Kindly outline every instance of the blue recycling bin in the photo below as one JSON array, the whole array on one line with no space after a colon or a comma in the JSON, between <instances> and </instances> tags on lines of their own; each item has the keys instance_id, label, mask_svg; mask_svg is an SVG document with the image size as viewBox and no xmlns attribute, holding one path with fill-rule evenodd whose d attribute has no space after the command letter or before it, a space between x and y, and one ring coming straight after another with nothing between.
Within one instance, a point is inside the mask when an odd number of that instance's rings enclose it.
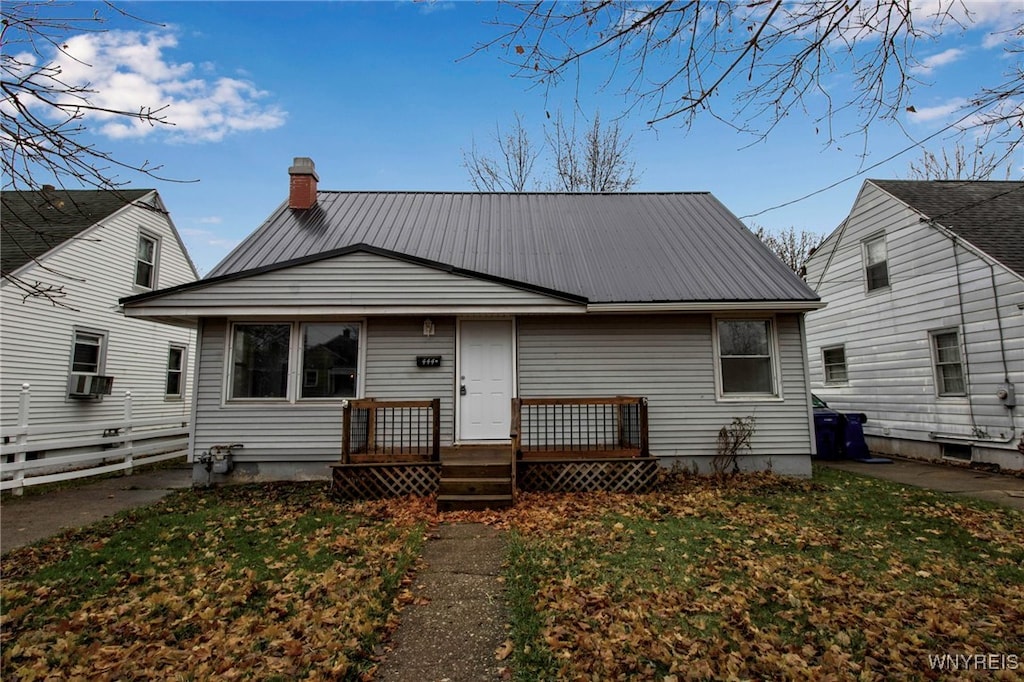
<instances>
[{"instance_id":1,"label":"blue recycling bin","mask_svg":"<svg viewBox=\"0 0 1024 682\"><path fill-rule=\"evenodd\" d=\"M817 458L824 460L835 460L841 457L842 416L837 412L829 409L815 408L814 413L814 420L817 451Z\"/></svg>"},{"instance_id":2,"label":"blue recycling bin","mask_svg":"<svg viewBox=\"0 0 1024 682\"><path fill-rule=\"evenodd\" d=\"M843 455L846 459L862 460L870 457L863 430L863 423L867 421L866 415L858 413L847 413L843 415L845 424L843 430L843 441L842 445Z\"/></svg>"}]
</instances>

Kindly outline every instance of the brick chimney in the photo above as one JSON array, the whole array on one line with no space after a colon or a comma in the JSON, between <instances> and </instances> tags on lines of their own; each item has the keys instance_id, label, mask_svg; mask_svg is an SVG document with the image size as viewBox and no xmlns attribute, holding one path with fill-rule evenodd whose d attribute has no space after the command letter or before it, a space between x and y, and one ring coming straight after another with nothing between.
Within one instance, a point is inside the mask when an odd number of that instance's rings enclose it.
<instances>
[{"instance_id":1,"label":"brick chimney","mask_svg":"<svg viewBox=\"0 0 1024 682\"><path fill-rule=\"evenodd\" d=\"M313 160L307 157L295 157L292 165L289 169L290 181L289 208L303 210L313 207L316 203L318 177Z\"/></svg>"}]
</instances>

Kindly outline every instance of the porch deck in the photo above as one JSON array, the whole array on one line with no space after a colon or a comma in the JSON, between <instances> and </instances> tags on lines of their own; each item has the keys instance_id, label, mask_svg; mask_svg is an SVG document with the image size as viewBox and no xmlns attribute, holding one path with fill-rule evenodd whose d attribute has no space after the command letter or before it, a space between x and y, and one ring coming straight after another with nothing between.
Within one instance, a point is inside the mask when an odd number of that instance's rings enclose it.
<instances>
[{"instance_id":1,"label":"porch deck","mask_svg":"<svg viewBox=\"0 0 1024 682\"><path fill-rule=\"evenodd\" d=\"M438 496L439 509L510 506L518 490L556 492L616 491L637 493L651 488L658 478L658 459L649 455L647 432L647 401L643 398L616 397L612 398L540 398L512 400L511 440L504 443L439 446L439 401L384 401L369 399L346 403L341 463L332 466L332 492L338 499L373 499L407 496Z\"/></svg>"}]
</instances>

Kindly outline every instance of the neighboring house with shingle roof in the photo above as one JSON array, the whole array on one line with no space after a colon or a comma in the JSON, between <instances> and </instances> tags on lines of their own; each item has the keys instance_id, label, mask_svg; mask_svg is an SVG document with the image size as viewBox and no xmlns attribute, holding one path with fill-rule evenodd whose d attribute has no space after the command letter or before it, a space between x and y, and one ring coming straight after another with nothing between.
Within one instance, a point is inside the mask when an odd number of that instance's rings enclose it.
<instances>
[{"instance_id":1,"label":"neighboring house with shingle roof","mask_svg":"<svg viewBox=\"0 0 1024 682\"><path fill-rule=\"evenodd\" d=\"M807 262L807 281L829 305L808 315L807 330L812 387L833 408L867 414L865 429L871 450L890 454L997 464L1008 469L1024 469L1024 459L1016 448L1024 429L1024 343L1024 182L867 180L845 221L828 237Z\"/></svg>"},{"instance_id":2,"label":"neighboring house with shingle roof","mask_svg":"<svg viewBox=\"0 0 1024 682\"><path fill-rule=\"evenodd\" d=\"M61 428L69 439L81 433L101 437L103 429L94 426L124 418L126 392L131 390L133 419L164 419L168 422L189 422L192 383L188 375L195 349L195 329L125 318L117 301L127 295L190 282L198 275L156 190L59 190L47 185L39 191L4 191L0 194L3 280L0 284L0 406L5 445L12 440L19 416L19 396L25 383L30 385L29 425L34 429Z\"/></svg>"},{"instance_id":3,"label":"neighboring house with shingle roof","mask_svg":"<svg viewBox=\"0 0 1024 682\"><path fill-rule=\"evenodd\" d=\"M650 452L665 461L707 467L720 429L735 418L753 414L758 422L751 455L742 466L809 475L813 441L802 329L804 312L821 306L819 298L709 193L602 194L318 191L312 161L299 158L291 169L290 198L202 281L124 299L125 314L152 319L199 322L199 386L193 456L221 443L242 443L234 458L243 476L282 477L326 473L341 451L340 401L349 398L440 400L442 444L509 441L510 400L530 397L644 396L650 401ZM338 357L322 366L325 343ZM196 466L197 481L208 475ZM485 377L490 388L476 390Z\"/></svg>"}]
</instances>

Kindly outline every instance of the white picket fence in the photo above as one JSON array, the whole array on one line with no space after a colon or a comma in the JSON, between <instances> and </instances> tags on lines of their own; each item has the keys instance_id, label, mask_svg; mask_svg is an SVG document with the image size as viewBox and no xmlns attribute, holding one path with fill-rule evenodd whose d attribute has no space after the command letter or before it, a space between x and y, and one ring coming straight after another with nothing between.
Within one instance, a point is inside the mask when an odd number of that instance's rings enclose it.
<instances>
[{"instance_id":1,"label":"white picket fence","mask_svg":"<svg viewBox=\"0 0 1024 682\"><path fill-rule=\"evenodd\" d=\"M131 474L134 466L153 463L182 456L189 443L190 427L187 421L171 421L166 418L133 419L131 391L125 393L123 418L115 420L84 424L30 426L29 416L30 385L23 384L19 400L18 427L4 433L5 444L0 445L0 490L12 490L15 495L20 495L25 487L121 471ZM37 459L28 459L29 453L46 453ZM62 451L74 451L67 454L58 454Z\"/></svg>"}]
</instances>

